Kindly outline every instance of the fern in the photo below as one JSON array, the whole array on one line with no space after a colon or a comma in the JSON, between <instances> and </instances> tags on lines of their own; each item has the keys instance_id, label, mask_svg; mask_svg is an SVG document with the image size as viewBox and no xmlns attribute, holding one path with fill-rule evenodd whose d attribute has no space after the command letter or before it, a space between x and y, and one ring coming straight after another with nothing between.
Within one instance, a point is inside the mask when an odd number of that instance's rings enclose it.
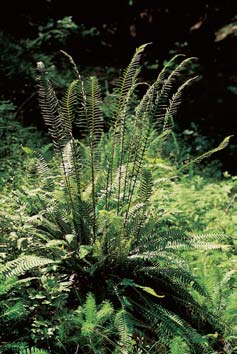
<instances>
[{"instance_id":1,"label":"fern","mask_svg":"<svg viewBox=\"0 0 237 354\"><path fill-rule=\"evenodd\" d=\"M194 77L189 79L182 84L173 95L169 102L169 104L166 110L163 120L163 132L165 132L165 131L173 128L173 118L177 112L177 111L182 100L182 94L184 89L198 77ZM161 144L161 147L164 143L164 139L166 136L167 135L163 134L163 140Z\"/></svg>"},{"instance_id":2,"label":"fern","mask_svg":"<svg viewBox=\"0 0 237 354\"><path fill-rule=\"evenodd\" d=\"M204 159L208 158L213 154L222 150L228 146L230 139L232 136L233 135L226 137L217 147L212 149L208 151L196 158L195 158L186 164L180 167L178 171L178 172L186 170L189 167L195 164L197 164L201 162Z\"/></svg>"},{"instance_id":3,"label":"fern","mask_svg":"<svg viewBox=\"0 0 237 354\"><path fill-rule=\"evenodd\" d=\"M154 113L153 113L155 121L155 124L158 128L161 123L162 128L165 119L165 115L167 110L167 106L170 106L171 103L174 105L174 101L169 104L169 98L170 94L174 88L174 84L175 84L177 79L180 75L183 70L184 70L185 66L189 64L194 58L187 58L182 61L170 74L164 81L162 87L155 98L155 102ZM177 92L176 97L176 104L180 93L182 90L185 84L183 84ZM187 84L191 81L189 80L188 80ZM159 82L155 84L159 84ZM159 80L159 76L158 79Z\"/></svg>"},{"instance_id":4,"label":"fern","mask_svg":"<svg viewBox=\"0 0 237 354\"><path fill-rule=\"evenodd\" d=\"M125 309L123 309L118 312L117 313L115 317L115 326L117 329L119 334L119 338L120 338L118 343L120 348L120 351L124 354L128 354L132 352L132 347L133 349L134 342L132 338L134 329L133 328L133 324L129 314Z\"/></svg>"},{"instance_id":5,"label":"fern","mask_svg":"<svg viewBox=\"0 0 237 354\"><path fill-rule=\"evenodd\" d=\"M67 55L72 65L76 78L69 86L63 99L59 104L42 64L39 65L41 87L39 92L43 116L51 134L59 158L64 187L60 185L60 192L55 193L55 205L50 201L51 208L47 206L47 199L43 202L45 206L38 224L36 237L45 258L30 256L25 256L6 266L2 271L8 275L20 274L36 266L50 264L54 261L46 259L48 252L52 252L67 276L74 279L73 285L75 292L85 299L85 303L77 309L77 322L80 326L83 345L90 343L92 350L96 350L99 344L106 342L110 348L114 347L124 353L133 352L135 341L139 342L141 336L157 343L161 343L168 351L169 341L175 337L182 337L190 350L196 353L204 353L212 350L212 343L203 337L209 331L213 332L218 331L217 341L222 342L223 326L217 315L208 310L200 301L211 303L211 299L207 291L189 271L182 257L183 251L197 249L213 249L222 247L222 238L214 235L196 235L178 230L163 221L161 213L152 206L154 188L150 168L144 168L147 150L154 137L160 134L157 139L161 147L171 132L171 126L185 88L196 78L183 80L181 74L194 58L185 59L180 62L181 56L177 56L166 65L135 108L132 103L140 69L139 61L146 44L137 49L130 63L117 84L113 93L113 110L111 126L108 134L103 134L102 100L97 78L82 79L71 57ZM227 137L218 147L195 159L193 163L198 162L225 147L229 140ZM81 141L76 141L73 137L74 124L80 131ZM102 301L100 308L96 304L96 299L92 292L95 292ZM112 337L110 331L113 322L115 329ZM47 171L47 167L43 162L43 168ZM117 346L112 338L118 340Z\"/></svg>"},{"instance_id":6,"label":"fern","mask_svg":"<svg viewBox=\"0 0 237 354\"><path fill-rule=\"evenodd\" d=\"M175 337L171 340L170 345L170 354L188 354L189 350L188 346L182 338L183 337Z\"/></svg>"},{"instance_id":7,"label":"fern","mask_svg":"<svg viewBox=\"0 0 237 354\"><path fill-rule=\"evenodd\" d=\"M86 125L88 133L89 142L90 150L91 178L92 191L91 196L92 194L93 216L93 238L95 241L96 235L96 204L95 183L96 161L96 146L102 134L103 124L101 106L100 90L97 79L95 77L91 77L89 82L86 83L86 87L85 89L87 94L86 99L86 107L84 107L84 114L86 118Z\"/></svg>"},{"instance_id":8,"label":"fern","mask_svg":"<svg viewBox=\"0 0 237 354\"><path fill-rule=\"evenodd\" d=\"M76 113L78 102L78 92L79 80L75 80L73 81L72 81L67 90L62 100L61 105L62 116L69 133L72 131L72 124L75 122L76 118Z\"/></svg>"},{"instance_id":9,"label":"fern","mask_svg":"<svg viewBox=\"0 0 237 354\"><path fill-rule=\"evenodd\" d=\"M68 160L68 155L65 155L64 150L65 145L71 140L72 132L71 130L72 126L70 118L66 115L63 115L59 102L54 91L48 75L42 62L38 62L37 67L39 75L38 77L39 87L39 101L45 123L49 129L49 133L53 141L56 152L60 155L62 168L64 175L67 192L71 206L72 211L74 211L74 203L72 194L71 189L71 183L70 179L68 175L68 164L71 164Z\"/></svg>"},{"instance_id":10,"label":"fern","mask_svg":"<svg viewBox=\"0 0 237 354\"><path fill-rule=\"evenodd\" d=\"M26 313L25 308L23 304L19 301L17 302L9 308L8 309L6 305L3 312L0 315L1 320L8 320L8 321L20 319L19 318Z\"/></svg>"},{"instance_id":11,"label":"fern","mask_svg":"<svg viewBox=\"0 0 237 354\"><path fill-rule=\"evenodd\" d=\"M63 119L61 110L60 105L46 71L43 63L38 61L37 67L39 74L38 80L39 84L39 101L45 123L49 128L49 132L53 140L56 151L61 151L62 148L67 140L70 139L71 131L71 123L69 119Z\"/></svg>"},{"instance_id":12,"label":"fern","mask_svg":"<svg viewBox=\"0 0 237 354\"><path fill-rule=\"evenodd\" d=\"M152 179L152 175L150 171L148 170L143 169L141 178L140 183L140 187L138 193L138 195L143 203L147 203L149 200L152 194L153 183Z\"/></svg>"},{"instance_id":13,"label":"fern","mask_svg":"<svg viewBox=\"0 0 237 354\"><path fill-rule=\"evenodd\" d=\"M140 57L147 45L146 44L139 47L136 51L130 63L124 72L121 78L118 82L115 91L115 111L113 119L115 123L112 135L112 150L110 156L108 168L106 188L106 206L108 209L110 194L110 190L112 186L113 176L115 148L118 143L119 149L118 169L119 173L118 189L117 204L117 213L120 209L120 201L121 197L120 194L122 190L121 180L122 178L122 167L124 163L125 145L124 147L125 136L126 120L129 103L131 95L134 89L134 87L138 73L139 63Z\"/></svg>"},{"instance_id":14,"label":"fern","mask_svg":"<svg viewBox=\"0 0 237 354\"><path fill-rule=\"evenodd\" d=\"M49 352L45 350L34 347L30 347L32 348L21 349L19 353L20 354L49 354Z\"/></svg>"},{"instance_id":15,"label":"fern","mask_svg":"<svg viewBox=\"0 0 237 354\"><path fill-rule=\"evenodd\" d=\"M82 325L82 334L85 335L90 335L96 325L97 315L95 298L94 297L92 294L88 294L84 308L83 313L84 311L85 320Z\"/></svg>"},{"instance_id":16,"label":"fern","mask_svg":"<svg viewBox=\"0 0 237 354\"><path fill-rule=\"evenodd\" d=\"M26 272L33 269L33 268L40 267L55 263L53 260L32 255L33 256L22 256L14 260L9 262L5 265L0 268L0 274L4 275L6 277L10 277L23 275Z\"/></svg>"}]
</instances>

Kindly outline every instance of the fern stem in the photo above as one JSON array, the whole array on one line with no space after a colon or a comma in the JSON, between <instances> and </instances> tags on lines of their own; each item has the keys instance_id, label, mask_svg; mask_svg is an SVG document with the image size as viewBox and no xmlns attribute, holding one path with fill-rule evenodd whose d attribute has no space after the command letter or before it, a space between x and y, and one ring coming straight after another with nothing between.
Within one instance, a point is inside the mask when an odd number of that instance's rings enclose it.
<instances>
[{"instance_id":1,"label":"fern stem","mask_svg":"<svg viewBox=\"0 0 237 354\"><path fill-rule=\"evenodd\" d=\"M109 200L111 196L112 190L111 192L112 186L113 174L114 156L115 152L116 140L115 142L116 136L116 130L117 122L116 122L112 137L112 145L109 162L107 176L106 175L106 180L105 199L105 206L106 210L109 210Z\"/></svg>"},{"instance_id":2,"label":"fern stem","mask_svg":"<svg viewBox=\"0 0 237 354\"><path fill-rule=\"evenodd\" d=\"M117 214L119 214L120 204L120 195L121 191L122 173L123 162L124 154L124 149L125 131L125 119L123 118L121 126L120 141L120 152L119 169L119 179L118 188L117 205Z\"/></svg>"}]
</instances>

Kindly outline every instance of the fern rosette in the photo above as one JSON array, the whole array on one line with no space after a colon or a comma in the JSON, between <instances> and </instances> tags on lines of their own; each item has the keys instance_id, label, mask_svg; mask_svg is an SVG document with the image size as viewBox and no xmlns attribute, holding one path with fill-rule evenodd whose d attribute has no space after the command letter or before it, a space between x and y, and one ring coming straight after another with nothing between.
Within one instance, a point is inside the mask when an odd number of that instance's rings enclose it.
<instances>
[{"instance_id":1,"label":"fern rosette","mask_svg":"<svg viewBox=\"0 0 237 354\"><path fill-rule=\"evenodd\" d=\"M184 346L194 353L212 353L223 345L223 328L217 315L210 312L200 299L211 300L206 290L189 271L181 256L181 251L197 248L220 247L214 243L206 243L206 237L188 234L169 225L161 225L158 216L151 203L153 184L151 170L143 167L149 145L155 134L160 136L160 153L172 126L172 121L181 100L182 92L194 79L190 79L180 84L178 78L193 58L183 59L181 55L173 58L164 68L134 108L133 97L138 84L139 62L146 45L137 49L130 63L123 73L114 90L113 115L109 132L103 134L102 97L98 81L95 77L83 80L71 58L76 78L69 86L63 99L59 102L43 63L38 63L39 101L43 116L54 144L56 160L59 164L57 177L49 174L50 169L42 156L39 160L40 171L46 185L58 179L55 190L41 198L43 207L39 218L32 222L36 229L32 251L36 256L33 267L41 257L45 265L55 262L54 273L60 272L71 281L69 297L77 311L82 337L95 345L106 343L101 352L126 353L146 352L144 348L148 345L153 352L166 353L171 340L182 337ZM217 333L216 341L207 341L207 333ZM75 128L79 133L81 140L74 138ZM214 152L225 147L226 139ZM101 339L100 344L95 344L93 336ZM106 324L111 329L107 332L101 331L102 326L106 330ZM5 271L15 274L10 265ZM79 298L84 300L85 305L79 306ZM96 301L102 304L97 312ZM28 270L29 266L22 266L22 270ZM20 266L17 260L12 265ZM205 154L193 162L203 159ZM61 323L59 330L66 327Z\"/></svg>"}]
</instances>

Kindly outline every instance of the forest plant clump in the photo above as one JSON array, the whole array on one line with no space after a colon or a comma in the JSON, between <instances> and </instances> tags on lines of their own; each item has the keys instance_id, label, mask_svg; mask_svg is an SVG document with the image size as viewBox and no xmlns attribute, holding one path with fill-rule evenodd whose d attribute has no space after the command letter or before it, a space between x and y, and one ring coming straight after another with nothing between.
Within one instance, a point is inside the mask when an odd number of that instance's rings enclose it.
<instances>
[{"instance_id":1,"label":"forest plant clump","mask_svg":"<svg viewBox=\"0 0 237 354\"><path fill-rule=\"evenodd\" d=\"M192 235L168 225L162 226L150 200L153 192L152 172L144 167L147 149L155 132L160 136L160 153L172 127L172 120L180 103L183 90L194 79L189 79L180 85L177 80L185 68L193 58L183 59L181 55L174 57L164 68L135 107L131 103L138 84L139 61L146 44L137 49L131 61L118 82L114 91L113 114L109 133L103 134L102 100L99 84L95 77L82 79L73 60L69 56L76 78L69 86L63 99L59 101L54 91L48 74L42 62L38 62L39 101L43 116L54 144L56 160L60 163L56 176L50 169L41 155L38 160L38 168L45 184L45 195L38 195L43 209L30 220L33 232L26 254L2 268L4 276L17 276L39 265L43 267L43 277L58 279L66 296L61 305L51 309L53 333L49 343L49 335L43 334L44 348L54 353L75 352L80 346L84 353L99 352L129 353L144 352L142 348L149 347L151 351L166 353L171 339L182 337L182 346L195 353L210 353L223 347L223 327L219 318L197 299L195 293L211 302L208 293L188 270L180 255L181 251L197 248L215 248L221 245L208 241L205 235ZM216 341L208 341L208 333L216 333ZM194 163L211 154L212 151L196 159ZM227 138L217 149L223 149L227 143ZM80 141L73 136L75 131L80 133ZM67 319L64 324L63 315ZM175 68L170 70L176 62Z\"/></svg>"}]
</instances>

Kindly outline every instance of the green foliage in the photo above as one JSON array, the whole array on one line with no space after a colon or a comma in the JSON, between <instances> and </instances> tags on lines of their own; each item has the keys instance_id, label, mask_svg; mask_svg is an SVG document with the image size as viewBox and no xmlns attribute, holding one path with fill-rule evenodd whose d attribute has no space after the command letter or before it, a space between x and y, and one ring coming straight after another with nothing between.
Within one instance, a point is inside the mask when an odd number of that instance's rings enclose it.
<instances>
[{"instance_id":1,"label":"green foliage","mask_svg":"<svg viewBox=\"0 0 237 354\"><path fill-rule=\"evenodd\" d=\"M39 349L35 347L33 347L29 348L20 350L19 354L48 354L48 352L44 350Z\"/></svg>"},{"instance_id":2,"label":"green foliage","mask_svg":"<svg viewBox=\"0 0 237 354\"><path fill-rule=\"evenodd\" d=\"M125 354L128 353L132 353L134 348L135 342L133 339L134 327L134 322L132 319L130 314L129 314L124 308L117 312L117 313L115 317L115 328L117 329L119 336L119 340L118 342L121 352Z\"/></svg>"},{"instance_id":3,"label":"green foliage","mask_svg":"<svg viewBox=\"0 0 237 354\"><path fill-rule=\"evenodd\" d=\"M47 24L39 26L34 38L23 38L21 39L12 37L8 34L3 32L0 33L0 41L2 50L1 53L1 63L0 70L8 80L17 78L29 82L33 83L33 79L35 75L34 63L39 60L44 60L44 61L50 69L51 74L54 76L55 82L59 87L63 87L68 79L68 77L65 78L64 75L59 75L59 71L57 71L53 64L53 60L55 56L55 50L57 46L62 46L66 41L79 27L72 21L71 17L65 17L58 20L57 19L56 24L53 20L49 20ZM53 44L54 51L51 50Z\"/></svg>"},{"instance_id":4,"label":"green foliage","mask_svg":"<svg viewBox=\"0 0 237 354\"><path fill-rule=\"evenodd\" d=\"M42 155L38 159L39 185L36 190L18 192L19 199L24 199L24 212L21 220L22 226L17 225L13 248L19 257L5 260L1 269L3 274L19 276L19 281L25 280L27 285L20 285L25 301L23 305L29 315L26 333L16 333L26 341L25 347L43 347L52 353L75 352L82 348L84 353L126 353L145 352L147 347L162 352L175 352L178 342L184 353L187 347L194 353L212 353L215 346L223 350L223 335L225 328L217 310L208 306L212 300L205 287L193 276L184 260L184 251L219 249L229 248L221 241L226 237L219 233L202 234L197 224L197 234L191 232L192 224L176 215L180 205L167 206L164 193L170 192L167 197L177 203L171 188L188 189L188 177L182 176L182 168L167 166L163 159L165 154L164 146L171 132L173 117L180 102L182 92L190 82L180 83L178 79L191 58L180 61L181 57L177 56L162 70L154 84L150 85L141 100L135 104L134 95L138 83L139 61L146 45L138 48L129 65L116 85L113 94L112 114L109 133L103 134L102 98L96 77L83 80L71 57L75 78L69 86L62 100L58 99L43 62L38 63L39 100L43 116L54 144L55 156L50 166ZM3 350L22 344L15 336L11 343L8 335L9 343L2 345ZM173 181L177 173L183 185L176 186ZM189 219L188 209L191 203L186 192L187 204L185 216ZM73 138L75 128L79 129L81 140ZM207 155L221 149L226 145L225 141ZM32 278L24 280L25 272ZM207 336L216 332L215 337ZM7 236L3 240L8 245Z\"/></svg>"},{"instance_id":5,"label":"green foliage","mask_svg":"<svg viewBox=\"0 0 237 354\"><path fill-rule=\"evenodd\" d=\"M27 154L40 147L47 142L47 139L42 136L39 132L37 132L35 127L23 127L20 123L16 121L14 113L16 109L15 105L9 101L0 101L0 137L1 141L0 152L0 190L2 190L6 182L11 183L12 187L20 185L19 176L15 174L17 170L26 169L30 172L31 165L26 162Z\"/></svg>"},{"instance_id":6,"label":"green foliage","mask_svg":"<svg viewBox=\"0 0 237 354\"><path fill-rule=\"evenodd\" d=\"M187 354L189 353L189 349L187 345L183 340L181 337L176 337L172 339L170 343L170 354Z\"/></svg>"},{"instance_id":7,"label":"green foliage","mask_svg":"<svg viewBox=\"0 0 237 354\"><path fill-rule=\"evenodd\" d=\"M67 201L63 208L71 213L71 226L68 218L59 214L61 208L58 204L55 212L45 213L43 225L38 225L42 232L46 226L47 234L56 236L64 246L61 253L62 260L66 258L67 270L78 266L92 277L92 290L94 279L101 278L103 291L108 292L107 286L117 287L131 305L131 310L137 321L146 321L153 326L150 329L154 336L162 337L164 342L174 335L182 334L190 345L205 350L201 335L192 327L196 320L204 326L216 326L215 316L208 312L203 304L202 308L193 298L187 287L194 289L202 296L207 296L205 291L179 262L177 251L195 247L207 247L200 237L185 234L182 230L159 231L159 222L155 213L149 210L149 200L152 194L152 182L150 172L141 169L151 134L154 128L161 133L168 129L170 119L174 114L180 101L182 90L189 84L190 80L180 86L173 92L176 81L185 66L192 59L185 59L178 64L173 71L168 72L169 64L164 68L154 84L150 86L132 114L130 110L130 100L136 86L140 58L145 46L140 46L115 87L115 100L112 124L107 143L103 143L104 155L101 161L100 144L102 133L101 102L98 85L93 77L88 81L84 82L76 69L77 80L71 84L62 103L58 101L46 71L42 63L38 63L40 91L40 103L45 122L49 127L49 132L53 139L55 150L59 157L62 170ZM82 147L72 137L72 123L77 125L84 136L84 151L88 151L85 162ZM122 282L116 284L116 278L125 278L127 273L132 277L132 283L128 285ZM68 244L63 241L63 234L66 227L71 236ZM85 244L89 247L85 256L80 256L80 246L84 250ZM91 316L95 313L92 298L87 298L91 307ZM191 309L182 319L184 307ZM90 182L86 184L83 175L87 175ZM104 172L104 160L109 162ZM56 221L58 217L62 218L60 222ZM224 147L224 142L217 150ZM160 280L157 288L156 279ZM66 255L71 251L71 257Z\"/></svg>"},{"instance_id":8,"label":"green foliage","mask_svg":"<svg viewBox=\"0 0 237 354\"><path fill-rule=\"evenodd\" d=\"M35 267L44 266L51 263L55 263L52 260L38 257L34 256L22 256L13 261L7 263L7 264L0 268L0 274L1 274L7 277L16 276L17 276L21 275Z\"/></svg>"}]
</instances>

